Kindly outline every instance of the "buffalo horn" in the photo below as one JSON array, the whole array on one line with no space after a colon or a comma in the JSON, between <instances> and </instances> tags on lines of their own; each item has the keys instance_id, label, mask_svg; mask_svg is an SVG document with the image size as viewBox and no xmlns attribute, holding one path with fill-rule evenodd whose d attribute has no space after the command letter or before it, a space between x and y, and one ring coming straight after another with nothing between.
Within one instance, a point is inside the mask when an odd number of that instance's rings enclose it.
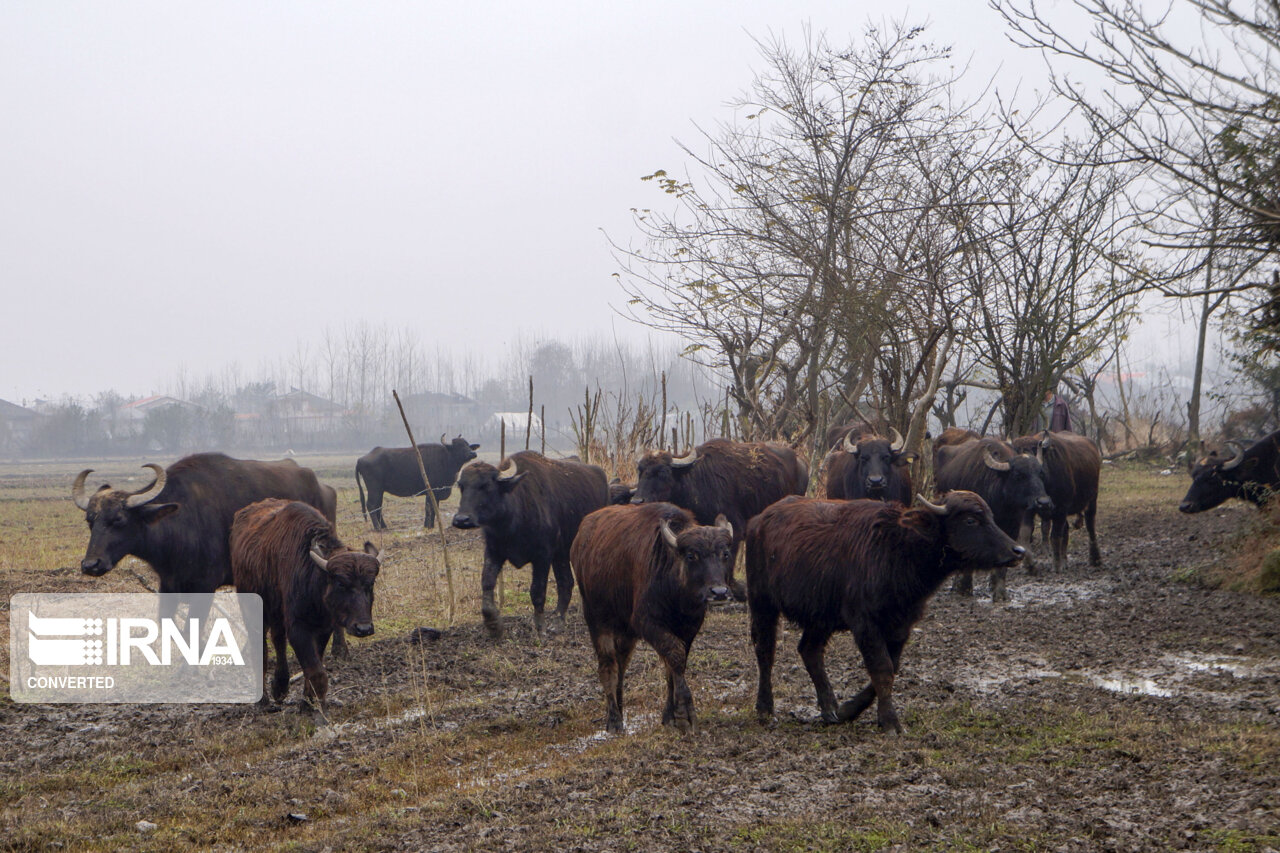
<instances>
[{"instance_id":1,"label":"buffalo horn","mask_svg":"<svg viewBox=\"0 0 1280 853\"><path fill-rule=\"evenodd\" d=\"M1011 466L1008 462L1003 462L996 459L992 454L990 450L984 450L983 455L984 463L993 470L1004 472L1009 471Z\"/></svg>"},{"instance_id":2,"label":"buffalo horn","mask_svg":"<svg viewBox=\"0 0 1280 853\"><path fill-rule=\"evenodd\" d=\"M851 454L857 454L858 450L858 444L851 442L852 430L845 434L843 448L847 452Z\"/></svg>"},{"instance_id":3,"label":"buffalo horn","mask_svg":"<svg viewBox=\"0 0 1280 853\"><path fill-rule=\"evenodd\" d=\"M673 549L677 547L677 536L671 529L669 521L664 519L661 524L660 530L663 540Z\"/></svg>"},{"instance_id":4,"label":"buffalo horn","mask_svg":"<svg viewBox=\"0 0 1280 853\"><path fill-rule=\"evenodd\" d=\"M916 500L917 504L924 508L929 510L937 515L944 516L948 514L948 508L944 505L933 504L920 494L916 494Z\"/></svg>"},{"instance_id":5,"label":"buffalo horn","mask_svg":"<svg viewBox=\"0 0 1280 853\"><path fill-rule=\"evenodd\" d=\"M1238 443L1232 441L1227 443L1227 446L1231 447L1233 452L1233 456L1223 463L1222 470L1230 470L1240 465L1244 458L1244 451Z\"/></svg>"},{"instance_id":6,"label":"buffalo horn","mask_svg":"<svg viewBox=\"0 0 1280 853\"><path fill-rule=\"evenodd\" d=\"M446 441L446 433L442 433L441 437L440 442L443 445L448 446L448 445Z\"/></svg>"},{"instance_id":7,"label":"buffalo horn","mask_svg":"<svg viewBox=\"0 0 1280 853\"><path fill-rule=\"evenodd\" d=\"M85 469L80 472L73 484L72 494L75 505L82 510L88 510L88 500L85 494L85 484L87 477L94 469Z\"/></svg>"},{"instance_id":8,"label":"buffalo horn","mask_svg":"<svg viewBox=\"0 0 1280 853\"><path fill-rule=\"evenodd\" d=\"M497 477L501 481L514 479L518 474L518 466L516 460L513 458L509 458L510 467L499 471Z\"/></svg>"},{"instance_id":9,"label":"buffalo horn","mask_svg":"<svg viewBox=\"0 0 1280 853\"><path fill-rule=\"evenodd\" d=\"M890 430L891 436L893 440L890 447L891 452L898 453L902 450L905 444L905 439L895 428L891 427Z\"/></svg>"},{"instance_id":10,"label":"buffalo horn","mask_svg":"<svg viewBox=\"0 0 1280 853\"><path fill-rule=\"evenodd\" d=\"M162 467L154 463L147 463L143 467L152 469L155 473L155 480L146 488L128 497L126 501L126 507L133 508L143 505L155 499L163 489L167 480L167 475Z\"/></svg>"},{"instance_id":11,"label":"buffalo horn","mask_svg":"<svg viewBox=\"0 0 1280 853\"><path fill-rule=\"evenodd\" d=\"M678 468L689 467L698 461L698 452L696 446L686 456L673 459L671 463L672 467Z\"/></svg>"},{"instance_id":12,"label":"buffalo horn","mask_svg":"<svg viewBox=\"0 0 1280 853\"><path fill-rule=\"evenodd\" d=\"M309 551L309 555L313 562L323 571L327 571L328 560L323 557L319 551L319 537L312 540L311 546Z\"/></svg>"}]
</instances>

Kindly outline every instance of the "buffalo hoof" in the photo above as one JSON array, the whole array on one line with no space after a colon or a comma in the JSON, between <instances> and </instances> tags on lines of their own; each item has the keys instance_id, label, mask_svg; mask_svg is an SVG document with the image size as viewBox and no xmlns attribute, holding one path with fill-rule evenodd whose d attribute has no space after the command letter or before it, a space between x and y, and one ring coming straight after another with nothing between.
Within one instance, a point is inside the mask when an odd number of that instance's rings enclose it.
<instances>
[{"instance_id":1,"label":"buffalo hoof","mask_svg":"<svg viewBox=\"0 0 1280 853\"><path fill-rule=\"evenodd\" d=\"M491 639L496 640L501 640L504 636L504 629L501 620L495 617L491 618L486 617L484 621L485 626Z\"/></svg>"},{"instance_id":2,"label":"buffalo hoof","mask_svg":"<svg viewBox=\"0 0 1280 853\"><path fill-rule=\"evenodd\" d=\"M837 711L837 715L840 722L849 722L855 719L863 713L869 706L874 697L874 692L869 696L859 696L841 703Z\"/></svg>"},{"instance_id":3,"label":"buffalo hoof","mask_svg":"<svg viewBox=\"0 0 1280 853\"><path fill-rule=\"evenodd\" d=\"M905 732L895 713L889 713L880 717L879 722L879 726L882 732L886 734L895 734L900 735Z\"/></svg>"},{"instance_id":4,"label":"buffalo hoof","mask_svg":"<svg viewBox=\"0 0 1280 853\"><path fill-rule=\"evenodd\" d=\"M952 586L952 593L957 595L973 597L973 590L972 577L964 574L956 576Z\"/></svg>"},{"instance_id":5,"label":"buffalo hoof","mask_svg":"<svg viewBox=\"0 0 1280 853\"><path fill-rule=\"evenodd\" d=\"M996 589L993 589L991 594L993 603L1008 603L1010 599L1006 588L1002 586Z\"/></svg>"}]
</instances>

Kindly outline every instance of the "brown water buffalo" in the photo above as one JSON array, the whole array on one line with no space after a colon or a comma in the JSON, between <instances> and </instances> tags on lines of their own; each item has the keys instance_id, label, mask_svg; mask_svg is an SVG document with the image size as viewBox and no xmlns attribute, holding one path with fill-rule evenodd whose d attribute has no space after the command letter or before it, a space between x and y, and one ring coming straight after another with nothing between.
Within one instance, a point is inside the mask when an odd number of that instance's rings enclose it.
<instances>
[{"instance_id":1,"label":"brown water buffalo","mask_svg":"<svg viewBox=\"0 0 1280 853\"><path fill-rule=\"evenodd\" d=\"M1233 441L1226 444L1231 454L1223 456L1215 452L1200 458L1192 468L1192 482L1178 509L1184 513L1198 513L1215 507L1232 498L1246 500L1259 506L1280 490L1280 431L1276 431L1245 448Z\"/></svg>"},{"instance_id":2,"label":"brown water buffalo","mask_svg":"<svg viewBox=\"0 0 1280 853\"><path fill-rule=\"evenodd\" d=\"M1089 564L1097 567L1101 562L1096 533L1096 516L1102 457L1095 443L1083 435L1064 431L1059 432L1043 431L1036 434L1013 439L1012 446L1019 452L1039 455L1044 469L1045 490L1054 505L1052 511L1039 514L1051 544L1055 572L1066 567L1069 530L1068 516L1081 515L1090 539ZM1023 540L1029 543L1033 513L1025 518ZM1035 568L1028 553L1028 569Z\"/></svg>"},{"instance_id":3,"label":"brown water buffalo","mask_svg":"<svg viewBox=\"0 0 1280 853\"><path fill-rule=\"evenodd\" d=\"M814 684L821 717L826 722L850 721L877 700L879 726L886 731L902 731L892 700L892 683L899 670L902 650L930 598L948 575L959 571L1012 565L1025 551L996 525L990 509L977 494L952 490L938 506L919 498L920 508L867 500L842 501L790 498L772 505L749 523L746 539L746 567L752 636L759 672L756 712L761 722L771 721L774 711L772 680L778 618L782 616L803 629L798 651ZM870 676L870 683L852 698L839 705L825 671L825 648L832 633L850 630Z\"/></svg>"},{"instance_id":4,"label":"brown water buffalo","mask_svg":"<svg viewBox=\"0 0 1280 853\"><path fill-rule=\"evenodd\" d=\"M980 434L972 430L955 427L946 427L933 442L934 451L946 446L956 445L981 438Z\"/></svg>"},{"instance_id":5,"label":"brown water buffalo","mask_svg":"<svg viewBox=\"0 0 1280 853\"><path fill-rule=\"evenodd\" d=\"M1053 512L1054 506L1045 489L1044 467L1037 456L1017 453L1008 443L992 438L983 438L941 448L935 451L935 488L941 493L955 489L975 492L988 504L998 526L1013 539L1019 536L1024 518L1028 512ZM992 601L1007 601L1006 572L1003 567L996 567L991 578ZM957 576L956 591L962 594L972 594L972 571L966 571Z\"/></svg>"},{"instance_id":6,"label":"brown water buffalo","mask_svg":"<svg viewBox=\"0 0 1280 853\"><path fill-rule=\"evenodd\" d=\"M551 460L534 451L523 451L512 454L500 469L480 460L469 463L459 475L460 504L451 524L459 529L483 528L485 545L482 575L482 615L492 636L501 636L502 628L493 592L505 561L517 568L532 563L530 595L534 609L535 631L542 636L548 572L554 570L557 589L556 617L562 625L572 593L573 581L569 551L583 517L607 504L609 487L603 469L576 461Z\"/></svg>"},{"instance_id":7,"label":"brown water buffalo","mask_svg":"<svg viewBox=\"0 0 1280 853\"><path fill-rule=\"evenodd\" d=\"M425 495L426 488L419 465L418 456L413 447L395 448L376 447L356 461L356 480L360 496L362 513L371 520L375 529L387 529L382 511L384 493L401 497ZM440 443L417 445L437 504L449 498L460 468L475 457L480 445L469 443L459 435L446 444L442 435ZM424 528L435 525L435 514L431 496L425 496ZM362 480L369 487L367 504Z\"/></svg>"},{"instance_id":8,"label":"brown water buffalo","mask_svg":"<svg viewBox=\"0 0 1280 853\"><path fill-rule=\"evenodd\" d=\"M773 442L742 443L713 438L682 457L674 457L668 451L649 451L638 462L638 479L632 503L668 502L690 510L700 524L711 525L719 515L724 515L735 532L733 546L735 559L748 520L774 502L788 495L805 493L808 483L808 466L785 444ZM735 597L745 597L745 591L730 577Z\"/></svg>"},{"instance_id":9,"label":"brown water buffalo","mask_svg":"<svg viewBox=\"0 0 1280 853\"><path fill-rule=\"evenodd\" d=\"M623 684L627 665L637 639L644 639L657 651L667 670L667 695L661 723L687 731L697 727L691 692L684 676L690 648L703 623L708 601L729 599L728 574L731 567L732 528L722 515L714 526L699 526L690 512L667 503L651 503L638 506L610 506L589 514L582 522L570 554L582 601L583 613L597 657L599 676L606 698L606 729L610 732L623 732Z\"/></svg>"},{"instance_id":10,"label":"brown water buffalo","mask_svg":"<svg viewBox=\"0 0 1280 853\"><path fill-rule=\"evenodd\" d=\"M324 705L329 678L321 661L331 636L338 636L342 628L360 638L374 634L372 617L373 587L379 571L378 550L367 541L362 552L351 551L336 536L332 524L313 507L297 501L267 499L236 511L230 534L232 571L238 593L256 593L262 597L264 628L275 648L276 664L271 687L271 698L280 703L287 696L290 678L286 642L292 647L305 675L304 701ZM264 634L264 667L266 659Z\"/></svg>"},{"instance_id":11,"label":"brown water buffalo","mask_svg":"<svg viewBox=\"0 0 1280 853\"><path fill-rule=\"evenodd\" d=\"M887 438L872 434L855 435L851 432L845 435L839 448L828 455L826 494L827 499L857 499L862 498L909 503L912 495L912 485L909 467L915 460L915 453L903 453L905 441L896 429L891 429L891 437Z\"/></svg>"}]
</instances>

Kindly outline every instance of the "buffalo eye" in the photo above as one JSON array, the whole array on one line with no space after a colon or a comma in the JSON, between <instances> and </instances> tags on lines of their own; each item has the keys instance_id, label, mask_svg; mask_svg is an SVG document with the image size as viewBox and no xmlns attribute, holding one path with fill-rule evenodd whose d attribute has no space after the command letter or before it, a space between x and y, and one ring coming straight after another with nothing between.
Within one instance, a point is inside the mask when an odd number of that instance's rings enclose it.
<instances>
[{"instance_id":1,"label":"buffalo eye","mask_svg":"<svg viewBox=\"0 0 1280 853\"><path fill-rule=\"evenodd\" d=\"M127 519L122 515L120 515L113 518L110 523L112 527L123 527L127 523Z\"/></svg>"},{"instance_id":2,"label":"buffalo eye","mask_svg":"<svg viewBox=\"0 0 1280 853\"><path fill-rule=\"evenodd\" d=\"M978 523L977 519L972 516L968 516L965 520L965 524L971 526L977 525Z\"/></svg>"}]
</instances>

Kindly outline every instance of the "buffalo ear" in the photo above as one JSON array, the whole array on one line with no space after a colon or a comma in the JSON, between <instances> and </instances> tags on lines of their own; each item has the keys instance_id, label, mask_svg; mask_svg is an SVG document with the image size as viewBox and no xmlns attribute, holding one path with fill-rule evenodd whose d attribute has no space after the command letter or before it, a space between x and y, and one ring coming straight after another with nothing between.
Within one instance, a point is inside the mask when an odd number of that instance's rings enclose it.
<instances>
[{"instance_id":1,"label":"buffalo ear","mask_svg":"<svg viewBox=\"0 0 1280 853\"><path fill-rule=\"evenodd\" d=\"M180 508L180 504L176 503L165 503L163 504L145 504L138 508L145 523L152 524L175 513Z\"/></svg>"},{"instance_id":2,"label":"buffalo ear","mask_svg":"<svg viewBox=\"0 0 1280 853\"><path fill-rule=\"evenodd\" d=\"M522 472L506 478L499 477L497 481L502 492L510 492L514 487L526 474Z\"/></svg>"},{"instance_id":3,"label":"buffalo ear","mask_svg":"<svg viewBox=\"0 0 1280 853\"><path fill-rule=\"evenodd\" d=\"M363 550L364 553L377 559L379 557L380 553L379 549L370 541L364 541Z\"/></svg>"},{"instance_id":4,"label":"buffalo ear","mask_svg":"<svg viewBox=\"0 0 1280 853\"><path fill-rule=\"evenodd\" d=\"M918 458L917 454L913 452L904 453L899 455L899 463L906 465L914 464Z\"/></svg>"}]
</instances>

